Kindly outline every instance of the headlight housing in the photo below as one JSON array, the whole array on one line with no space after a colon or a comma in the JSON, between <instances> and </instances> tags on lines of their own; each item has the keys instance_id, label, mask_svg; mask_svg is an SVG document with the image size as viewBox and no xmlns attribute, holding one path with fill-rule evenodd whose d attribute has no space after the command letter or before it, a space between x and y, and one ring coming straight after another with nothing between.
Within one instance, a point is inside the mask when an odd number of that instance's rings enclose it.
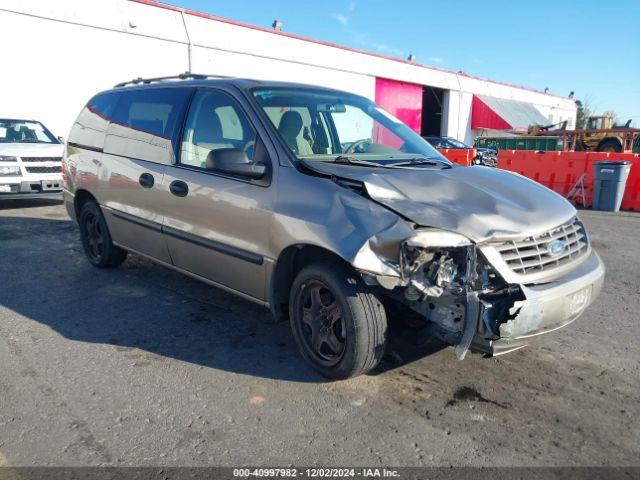
<instances>
[{"instance_id":1,"label":"headlight housing","mask_svg":"<svg viewBox=\"0 0 640 480\"><path fill-rule=\"evenodd\" d=\"M16 166L0 166L0 176L20 176L20 167Z\"/></svg>"},{"instance_id":2,"label":"headlight housing","mask_svg":"<svg viewBox=\"0 0 640 480\"><path fill-rule=\"evenodd\" d=\"M17 161L17 157L13 156L6 156L0 155L0 162L15 162Z\"/></svg>"},{"instance_id":3,"label":"headlight housing","mask_svg":"<svg viewBox=\"0 0 640 480\"><path fill-rule=\"evenodd\" d=\"M467 237L453 232L436 229L421 229L416 231L415 235L406 240L406 245L413 247L433 248L440 247L449 247L453 248L458 247L470 246L471 242Z\"/></svg>"}]
</instances>

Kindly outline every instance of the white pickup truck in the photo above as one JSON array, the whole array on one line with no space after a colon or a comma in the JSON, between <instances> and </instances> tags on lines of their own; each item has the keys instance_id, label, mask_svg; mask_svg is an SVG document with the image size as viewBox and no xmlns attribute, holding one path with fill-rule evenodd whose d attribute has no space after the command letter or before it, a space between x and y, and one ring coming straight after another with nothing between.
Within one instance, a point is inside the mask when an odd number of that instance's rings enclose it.
<instances>
[{"instance_id":1,"label":"white pickup truck","mask_svg":"<svg viewBox=\"0 0 640 480\"><path fill-rule=\"evenodd\" d=\"M31 198L58 196L62 194L62 184L61 163L64 147L63 143L57 138L40 122L31 120L13 119L0 118L0 201L4 199Z\"/></svg>"}]
</instances>

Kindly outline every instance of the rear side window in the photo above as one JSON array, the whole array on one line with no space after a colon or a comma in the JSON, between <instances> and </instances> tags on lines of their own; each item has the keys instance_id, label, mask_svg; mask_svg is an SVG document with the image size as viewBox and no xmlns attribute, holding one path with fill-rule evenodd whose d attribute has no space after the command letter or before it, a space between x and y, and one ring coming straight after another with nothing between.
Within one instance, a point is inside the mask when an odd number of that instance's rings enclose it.
<instances>
[{"instance_id":1,"label":"rear side window","mask_svg":"<svg viewBox=\"0 0 640 480\"><path fill-rule=\"evenodd\" d=\"M138 90L124 90L120 92L120 97L113 112L104 144L104 153L162 164L169 165L175 162L176 132L181 126L181 120L189 98L193 90L188 88L147 88Z\"/></svg>"},{"instance_id":2,"label":"rear side window","mask_svg":"<svg viewBox=\"0 0 640 480\"><path fill-rule=\"evenodd\" d=\"M121 93L121 97L113 114L112 121L122 126L138 131L169 139L173 136L183 110L190 93L188 89L147 89L145 90L137 90Z\"/></svg>"}]
</instances>

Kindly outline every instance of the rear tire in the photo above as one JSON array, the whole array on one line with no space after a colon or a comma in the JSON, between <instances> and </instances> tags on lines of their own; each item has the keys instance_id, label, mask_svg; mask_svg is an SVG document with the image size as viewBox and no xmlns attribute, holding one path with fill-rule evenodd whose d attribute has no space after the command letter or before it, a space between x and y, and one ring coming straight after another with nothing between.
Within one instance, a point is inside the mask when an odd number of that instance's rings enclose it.
<instances>
[{"instance_id":1,"label":"rear tire","mask_svg":"<svg viewBox=\"0 0 640 480\"><path fill-rule=\"evenodd\" d=\"M387 331L387 321L385 309L377 294L352 270L346 266L334 261L326 261L308 265L299 272L292 285L289 308L291 327L300 352L306 362L322 375L331 379L344 379L366 373L376 367L384 353Z\"/></svg>"},{"instance_id":2,"label":"rear tire","mask_svg":"<svg viewBox=\"0 0 640 480\"><path fill-rule=\"evenodd\" d=\"M619 153L623 150L619 142L613 139L605 139L598 145L597 152L612 152Z\"/></svg>"},{"instance_id":3,"label":"rear tire","mask_svg":"<svg viewBox=\"0 0 640 480\"><path fill-rule=\"evenodd\" d=\"M112 268L121 264L125 259L128 252L114 245L107 225L101 210L97 203L93 201L88 201L82 205L80 210L79 223L81 238L85 253L90 263L95 266L101 268Z\"/></svg>"}]
</instances>

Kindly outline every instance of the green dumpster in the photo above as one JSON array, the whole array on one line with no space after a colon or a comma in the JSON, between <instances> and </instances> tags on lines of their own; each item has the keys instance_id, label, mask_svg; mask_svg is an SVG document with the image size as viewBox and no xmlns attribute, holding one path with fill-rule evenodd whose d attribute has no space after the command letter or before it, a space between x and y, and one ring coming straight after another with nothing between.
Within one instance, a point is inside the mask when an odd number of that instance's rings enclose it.
<instances>
[{"instance_id":1,"label":"green dumpster","mask_svg":"<svg viewBox=\"0 0 640 480\"><path fill-rule=\"evenodd\" d=\"M556 136L524 136L520 137L477 137L474 144L478 148L490 148L498 150L524 150L547 151L557 151L562 150L562 140Z\"/></svg>"}]
</instances>

